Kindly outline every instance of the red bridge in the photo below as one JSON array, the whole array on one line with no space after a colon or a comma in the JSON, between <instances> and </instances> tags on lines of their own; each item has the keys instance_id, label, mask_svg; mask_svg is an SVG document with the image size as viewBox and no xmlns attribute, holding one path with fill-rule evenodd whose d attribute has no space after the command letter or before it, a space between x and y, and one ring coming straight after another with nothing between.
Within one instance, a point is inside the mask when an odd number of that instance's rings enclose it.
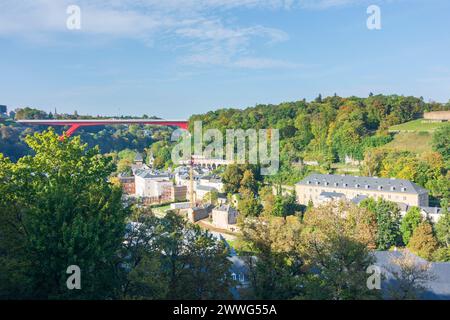
<instances>
[{"instance_id":1,"label":"red bridge","mask_svg":"<svg viewBox=\"0 0 450 320\"><path fill-rule=\"evenodd\" d=\"M19 120L15 122L30 125L38 125L61 126L70 126L69 130L65 131L65 136L70 137L75 131L81 127L92 126L117 125L124 124L137 124L152 125L171 126L175 126L185 130L189 129L188 128L188 121L184 120L172 120L138 119L110 119L100 120L97 119L93 120Z\"/></svg>"}]
</instances>

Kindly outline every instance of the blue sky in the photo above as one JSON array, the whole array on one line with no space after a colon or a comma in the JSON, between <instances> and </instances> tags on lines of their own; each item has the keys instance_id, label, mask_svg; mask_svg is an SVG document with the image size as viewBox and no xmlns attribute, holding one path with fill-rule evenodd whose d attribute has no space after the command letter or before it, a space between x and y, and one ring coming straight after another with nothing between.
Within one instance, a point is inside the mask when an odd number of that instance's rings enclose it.
<instances>
[{"instance_id":1,"label":"blue sky","mask_svg":"<svg viewBox=\"0 0 450 320\"><path fill-rule=\"evenodd\" d=\"M12 108L30 106L50 111L73 112L96 115L154 115L165 118L182 118L224 107L242 108L261 103L278 103L331 94L366 96L371 92L376 93L422 96L427 100L446 102L450 99L450 1L446 0L135 0L7 0L0 0L0 103ZM370 30L366 27L367 7L374 4L381 8L382 30ZM76 4L81 8L81 30L66 29L67 5Z\"/></svg>"}]
</instances>

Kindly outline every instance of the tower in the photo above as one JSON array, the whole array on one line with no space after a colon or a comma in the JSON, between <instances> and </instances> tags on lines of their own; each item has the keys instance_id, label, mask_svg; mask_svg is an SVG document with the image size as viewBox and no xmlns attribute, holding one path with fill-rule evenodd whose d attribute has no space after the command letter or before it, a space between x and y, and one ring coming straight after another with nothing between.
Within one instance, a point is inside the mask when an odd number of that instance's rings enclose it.
<instances>
[{"instance_id":1,"label":"tower","mask_svg":"<svg viewBox=\"0 0 450 320\"><path fill-rule=\"evenodd\" d=\"M193 172L194 160L192 156L189 163L190 165L190 207L193 208L194 208L195 204L194 195L194 176Z\"/></svg>"}]
</instances>

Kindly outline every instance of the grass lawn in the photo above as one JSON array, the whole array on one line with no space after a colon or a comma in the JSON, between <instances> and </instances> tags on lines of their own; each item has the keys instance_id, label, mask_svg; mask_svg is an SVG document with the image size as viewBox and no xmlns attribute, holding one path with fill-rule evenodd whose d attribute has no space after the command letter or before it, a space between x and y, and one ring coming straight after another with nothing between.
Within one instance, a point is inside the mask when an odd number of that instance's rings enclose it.
<instances>
[{"instance_id":1,"label":"grass lawn","mask_svg":"<svg viewBox=\"0 0 450 320\"><path fill-rule=\"evenodd\" d=\"M427 132L431 132L442 126L446 124L448 122L422 122L425 120L421 119L417 119L412 121L390 127L388 132L418 132L422 131Z\"/></svg>"},{"instance_id":2,"label":"grass lawn","mask_svg":"<svg viewBox=\"0 0 450 320\"><path fill-rule=\"evenodd\" d=\"M341 163L333 163L332 165L331 163L331 168L334 169L334 174L359 174L360 172L359 166Z\"/></svg>"},{"instance_id":3,"label":"grass lawn","mask_svg":"<svg viewBox=\"0 0 450 320\"><path fill-rule=\"evenodd\" d=\"M394 135L394 140L384 146L386 148L394 150L404 151L408 151L419 154L425 152L432 151L432 147L431 143L432 139L432 132L401 132Z\"/></svg>"},{"instance_id":4,"label":"grass lawn","mask_svg":"<svg viewBox=\"0 0 450 320\"><path fill-rule=\"evenodd\" d=\"M163 204L165 205L161 205L151 206L152 211L153 211L156 216L161 218L165 216L167 210L170 210L170 204Z\"/></svg>"},{"instance_id":5,"label":"grass lawn","mask_svg":"<svg viewBox=\"0 0 450 320\"><path fill-rule=\"evenodd\" d=\"M236 241L234 240L226 240L229 245L236 250Z\"/></svg>"}]
</instances>

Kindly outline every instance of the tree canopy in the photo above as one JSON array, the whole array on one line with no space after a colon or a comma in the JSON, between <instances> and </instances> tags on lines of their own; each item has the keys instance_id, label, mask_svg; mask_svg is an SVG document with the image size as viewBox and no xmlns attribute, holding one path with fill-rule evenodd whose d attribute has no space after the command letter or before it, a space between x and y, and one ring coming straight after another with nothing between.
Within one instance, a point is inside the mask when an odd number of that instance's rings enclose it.
<instances>
[{"instance_id":1,"label":"tree canopy","mask_svg":"<svg viewBox=\"0 0 450 320\"><path fill-rule=\"evenodd\" d=\"M16 163L12 163L7 159L0 157L0 176L2 180L2 196L0 202L0 234L7 235L0 238L1 255L6 269L0 273L9 280L0 284L0 295L8 294L4 290L4 285L9 286L9 294L15 292L23 297L38 298L101 298L114 297L118 289L118 284L116 276L117 256L123 237L126 213L121 200L121 190L108 182L108 177L115 169L110 159L100 155L97 148L90 149L77 138L61 141L52 130L26 137L26 141L35 155L23 157ZM68 291L66 285L66 269L73 264L80 267L83 279L83 290ZM15 282L21 278L24 282Z\"/></svg>"}]
</instances>

